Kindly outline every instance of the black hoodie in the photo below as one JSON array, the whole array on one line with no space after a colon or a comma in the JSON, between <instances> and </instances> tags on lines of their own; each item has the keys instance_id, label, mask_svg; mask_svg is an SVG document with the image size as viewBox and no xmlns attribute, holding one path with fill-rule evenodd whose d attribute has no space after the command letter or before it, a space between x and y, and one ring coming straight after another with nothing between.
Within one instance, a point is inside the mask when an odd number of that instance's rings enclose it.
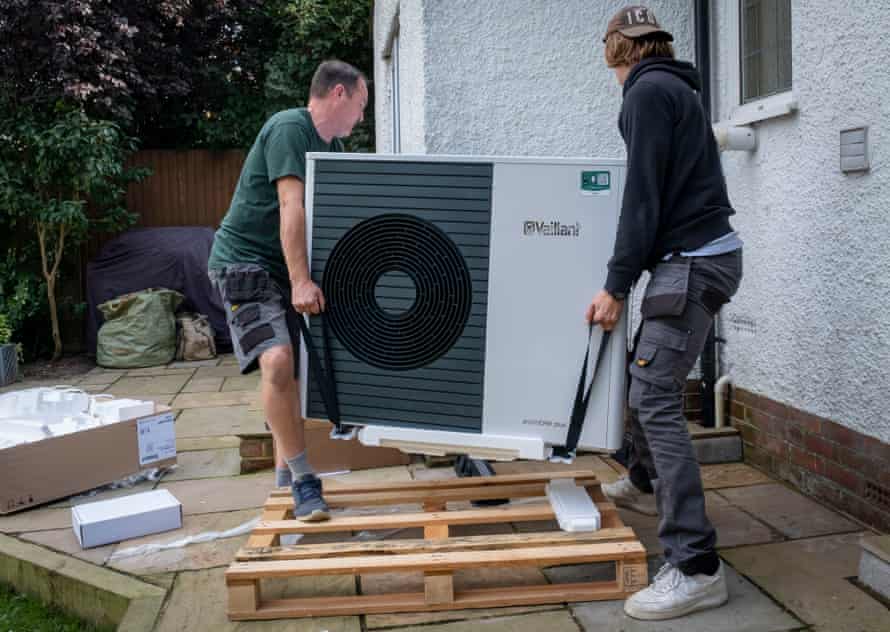
<instances>
[{"instance_id":1,"label":"black hoodie","mask_svg":"<svg viewBox=\"0 0 890 632\"><path fill-rule=\"evenodd\" d=\"M633 67L623 86L624 97L618 126L627 147L627 174L614 252L609 264L605 289L611 293L625 294L644 269L650 269L667 254L693 250L732 231L728 218L734 213L729 201L717 146L710 123L705 115L699 92L701 84L699 74L691 64L667 58L646 58Z\"/></svg>"}]
</instances>

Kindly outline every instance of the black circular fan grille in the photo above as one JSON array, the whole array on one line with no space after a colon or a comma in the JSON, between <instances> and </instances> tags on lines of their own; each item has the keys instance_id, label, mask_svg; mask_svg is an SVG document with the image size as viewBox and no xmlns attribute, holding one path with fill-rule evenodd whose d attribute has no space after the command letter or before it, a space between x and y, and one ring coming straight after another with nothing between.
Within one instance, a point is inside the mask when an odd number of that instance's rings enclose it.
<instances>
[{"instance_id":1,"label":"black circular fan grille","mask_svg":"<svg viewBox=\"0 0 890 632\"><path fill-rule=\"evenodd\" d=\"M408 370L428 365L448 352L460 336L468 320L472 304L472 283L468 269L455 243L442 231L430 222L405 214L385 214L360 222L339 239L327 260L321 285L328 305L327 316L331 329L344 347L362 361L375 367L394 370Z\"/></svg>"}]
</instances>

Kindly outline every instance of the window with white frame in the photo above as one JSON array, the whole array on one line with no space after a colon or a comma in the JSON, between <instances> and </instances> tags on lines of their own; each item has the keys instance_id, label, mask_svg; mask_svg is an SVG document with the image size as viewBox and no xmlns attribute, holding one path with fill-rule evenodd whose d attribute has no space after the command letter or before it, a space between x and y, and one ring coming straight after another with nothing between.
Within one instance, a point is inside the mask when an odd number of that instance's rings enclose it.
<instances>
[{"instance_id":1,"label":"window with white frame","mask_svg":"<svg viewBox=\"0 0 890 632\"><path fill-rule=\"evenodd\" d=\"M797 102L793 94L792 65L792 0L721 0L721 6L727 8L731 36L727 42L730 63L727 67L729 87L729 111L722 115L731 125L743 125L789 114L797 110Z\"/></svg>"},{"instance_id":2,"label":"window with white frame","mask_svg":"<svg viewBox=\"0 0 890 632\"><path fill-rule=\"evenodd\" d=\"M741 35L740 39L741 57L742 103L746 103L769 96L790 90L792 85L791 40L791 0L741 0Z\"/></svg>"}]
</instances>

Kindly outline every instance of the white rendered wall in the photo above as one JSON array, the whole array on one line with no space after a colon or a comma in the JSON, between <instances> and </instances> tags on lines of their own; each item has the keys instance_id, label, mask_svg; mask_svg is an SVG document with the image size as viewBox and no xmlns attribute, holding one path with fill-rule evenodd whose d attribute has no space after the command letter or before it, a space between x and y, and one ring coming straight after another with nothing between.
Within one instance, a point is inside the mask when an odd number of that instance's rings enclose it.
<instances>
[{"instance_id":1,"label":"white rendered wall","mask_svg":"<svg viewBox=\"0 0 890 632\"><path fill-rule=\"evenodd\" d=\"M389 17L398 5L401 19L402 111L402 152L420 151L427 153L623 157L624 149L616 124L622 96L613 72L604 65L602 36L609 18L627 2L611 0L501 0L378 0L375 12L375 74L377 85L377 134L379 151L388 151L391 126L388 67L381 58ZM678 57L693 60L693 2L659 0L648 3L664 26L675 33Z\"/></svg>"},{"instance_id":2,"label":"white rendered wall","mask_svg":"<svg viewBox=\"0 0 890 632\"><path fill-rule=\"evenodd\" d=\"M884 33L890 22L885 2L838 3L825 0L792 0L792 42L793 92L800 108L796 114L756 123L759 148L756 152L726 152L723 159L731 200L738 213L732 220L745 242L745 276L738 297L724 310L723 333L728 340L723 359L738 386L827 418L884 441L890 441L890 417L886 414L890 379L890 172L886 171L890 81L884 62L890 53L890 42ZM727 119L733 107L731 39L736 27L730 16L733 0L715 1L715 104L718 118ZM839 131L868 124L872 167L869 173L845 174L839 170Z\"/></svg>"},{"instance_id":3,"label":"white rendered wall","mask_svg":"<svg viewBox=\"0 0 890 632\"><path fill-rule=\"evenodd\" d=\"M427 27L423 20L423 4L421 0L376 0L374 8L374 64L376 144L378 153L392 153L392 97L391 57L384 57L384 50L390 40L393 24L398 23L400 115L401 153L427 153L425 141L425 72L427 49L424 45Z\"/></svg>"}]
</instances>

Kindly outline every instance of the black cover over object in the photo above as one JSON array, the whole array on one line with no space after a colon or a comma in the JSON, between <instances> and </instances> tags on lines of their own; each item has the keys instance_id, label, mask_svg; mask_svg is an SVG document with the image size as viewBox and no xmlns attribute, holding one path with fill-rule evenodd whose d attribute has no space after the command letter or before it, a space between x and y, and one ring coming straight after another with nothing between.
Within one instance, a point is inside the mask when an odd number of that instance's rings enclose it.
<instances>
[{"instance_id":1,"label":"black cover over object","mask_svg":"<svg viewBox=\"0 0 890 632\"><path fill-rule=\"evenodd\" d=\"M154 287L168 288L182 293L186 298L178 311L193 311L207 315L214 332L218 353L231 351L231 342L223 306L217 293L211 285L207 275L207 264L215 230L207 227L163 227L130 230L104 245L96 258L87 265L86 282L87 303L86 340L88 353L95 355L98 329L104 321L97 305L121 295Z\"/></svg>"}]
</instances>

